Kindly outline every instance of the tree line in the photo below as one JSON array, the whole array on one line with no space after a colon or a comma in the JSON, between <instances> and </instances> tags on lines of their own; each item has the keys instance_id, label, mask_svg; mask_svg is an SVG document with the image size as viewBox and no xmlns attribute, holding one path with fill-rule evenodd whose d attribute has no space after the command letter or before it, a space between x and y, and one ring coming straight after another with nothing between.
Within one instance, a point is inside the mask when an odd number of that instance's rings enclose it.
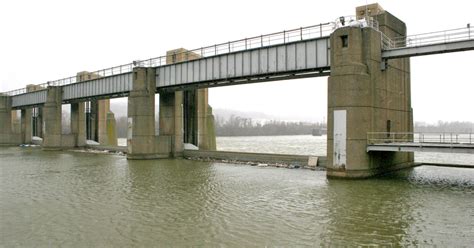
<instances>
[{"instance_id":1,"label":"tree line","mask_svg":"<svg viewBox=\"0 0 474 248\"><path fill-rule=\"evenodd\" d=\"M422 122L416 122L414 128L415 132L442 132L463 133L473 133L474 131L474 123L472 122L461 122L457 121L451 122L441 121L439 121L435 124L429 124Z\"/></svg>"},{"instance_id":2,"label":"tree line","mask_svg":"<svg viewBox=\"0 0 474 248\"><path fill-rule=\"evenodd\" d=\"M274 120L267 121L262 123L254 120L251 118L246 118L232 115L228 120L225 120L216 115L215 122L216 136L264 136L287 135L311 135L314 129L320 129L325 128L325 124L321 123L295 122L290 122Z\"/></svg>"},{"instance_id":3,"label":"tree line","mask_svg":"<svg viewBox=\"0 0 474 248\"><path fill-rule=\"evenodd\" d=\"M292 122L273 120L262 122L257 121L251 118L247 118L233 115L230 118L226 119L216 116L215 121L216 136L265 136L288 135L311 135L314 128L315 129L326 129L326 123ZM449 122L439 121L434 124L429 124L422 122L416 122L414 126L415 132L446 132L469 133L474 133L474 122ZM127 117L118 117L116 120L117 136L123 138L127 137ZM158 120L155 126L158 131Z\"/></svg>"}]
</instances>

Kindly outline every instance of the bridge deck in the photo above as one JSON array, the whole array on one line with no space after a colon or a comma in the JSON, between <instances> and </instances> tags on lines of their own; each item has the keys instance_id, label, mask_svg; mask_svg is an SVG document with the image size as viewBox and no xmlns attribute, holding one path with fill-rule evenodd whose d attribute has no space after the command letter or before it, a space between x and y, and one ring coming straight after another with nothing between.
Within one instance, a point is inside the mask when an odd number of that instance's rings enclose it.
<instances>
[{"instance_id":1,"label":"bridge deck","mask_svg":"<svg viewBox=\"0 0 474 248\"><path fill-rule=\"evenodd\" d=\"M469 24L467 27L455 29L432 32L422 34L412 35L404 37L398 37L392 40L389 39L383 36L383 45L382 58L386 60L389 59L409 57L436 54L447 53L471 50L474 50L474 30Z\"/></svg>"},{"instance_id":2,"label":"bridge deck","mask_svg":"<svg viewBox=\"0 0 474 248\"><path fill-rule=\"evenodd\" d=\"M474 154L474 144L450 144L428 143L417 143L399 142L394 143L386 143L370 144L366 147L368 152L381 151L404 152L431 152L454 153L465 153Z\"/></svg>"},{"instance_id":3,"label":"bridge deck","mask_svg":"<svg viewBox=\"0 0 474 248\"><path fill-rule=\"evenodd\" d=\"M189 87L193 85L196 87L206 87L219 86L233 84L241 84L264 81L289 79L297 77L310 77L327 75L330 67L330 47L329 37L322 37L317 39L296 41L267 47L263 47L224 54L166 65L160 66L156 68L156 83L158 90L174 90L181 87Z\"/></svg>"},{"instance_id":4,"label":"bridge deck","mask_svg":"<svg viewBox=\"0 0 474 248\"><path fill-rule=\"evenodd\" d=\"M434 44L426 45L414 47L406 47L398 48L387 50L382 52L382 59L389 59L409 57L420 56L434 54L457 52L463 51L474 50L474 40L465 40L467 41L448 42L450 43Z\"/></svg>"},{"instance_id":5,"label":"bridge deck","mask_svg":"<svg viewBox=\"0 0 474 248\"><path fill-rule=\"evenodd\" d=\"M458 153L467 153L474 154L474 135L471 133L432 133L410 132L369 132L367 135L368 146L367 144L367 152L376 151L410 152L435 152Z\"/></svg>"}]
</instances>

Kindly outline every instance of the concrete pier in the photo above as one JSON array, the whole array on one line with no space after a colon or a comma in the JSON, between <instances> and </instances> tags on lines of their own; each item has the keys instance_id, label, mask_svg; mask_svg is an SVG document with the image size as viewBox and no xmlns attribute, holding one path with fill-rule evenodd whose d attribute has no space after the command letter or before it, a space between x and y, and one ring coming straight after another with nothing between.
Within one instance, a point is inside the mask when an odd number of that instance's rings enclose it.
<instances>
[{"instance_id":1,"label":"concrete pier","mask_svg":"<svg viewBox=\"0 0 474 248\"><path fill-rule=\"evenodd\" d=\"M216 150L216 139L214 117L212 111L212 107L208 103L208 89L196 89L197 99L197 112L198 126L197 124L198 132L198 146L200 150L207 150L211 151Z\"/></svg>"},{"instance_id":2,"label":"concrete pier","mask_svg":"<svg viewBox=\"0 0 474 248\"><path fill-rule=\"evenodd\" d=\"M413 125L410 92L410 74L409 59L393 59L383 70L381 55L381 33L371 28L349 27L342 27L331 34L331 74L328 81L328 139L327 148L328 168L327 177L356 178L365 178L397 169L413 165L413 153L404 153L387 152L373 153L367 152L367 132L412 132ZM373 18L378 21L381 31L390 38L406 35L406 27L404 23L386 11L381 10L372 10Z\"/></svg>"},{"instance_id":3,"label":"concrete pier","mask_svg":"<svg viewBox=\"0 0 474 248\"><path fill-rule=\"evenodd\" d=\"M110 99L104 100L97 100L95 105L91 105L97 108L93 110L96 115L96 119L97 123L96 125L97 131L97 140L101 145L105 145L116 146L117 144L117 138L115 126L116 126L114 113L110 109Z\"/></svg>"},{"instance_id":4,"label":"concrete pier","mask_svg":"<svg viewBox=\"0 0 474 248\"><path fill-rule=\"evenodd\" d=\"M26 109L21 109L21 130L22 144L30 144L32 140L32 132L33 134L32 125L32 109L30 108L24 108Z\"/></svg>"},{"instance_id":5,"label":"concrete pier","mask_svg":"<svg viewBox=\"0 0 474 248\"><path fill-rule=\"evenodd\" d=\"M85 103L83 102L79 102L77 103L71 103L71 133L74 137L74 146L77 147L82 147L86 145L86 126Z\"/></svg>"},{"instance_id":6,"label":"concrete pier","mask_svg":"<svg viewBox=\"0 0 474 248\"><path fill-rule=\"evenodd\" d=\"M164 147L163 146L159 153L167 153L173 157L182 157L183 155L184 144L183 129L183 91L176 91L178 92L164 93L160 93L159 116L159 133L160 141L169 143L169 148Z\"/></svg>"},{"instance_id":7,"label":"concrete pier","mask_svg":"<svg viewBox=\"0 0 474 248\"><path fill-rule=\"evenodd\" d=\"M43 127L43 135L44 133L43 141L43 150L60 150L62 143L62 132L61 128L62 114L62 96L61 87L55 86L49 86L47 90L47 98L43 111L44 116Z\"/></svg>"},{"instance_id":8,"label":"concrete pier","mask_svg":"<svg viewBox=\"0 0 474 248\"><path fill-rule=\"evenodd\" d=\"M4 95L0 95L0 145L10 145L18 143L13 140L13 135L12 114L11 101L11 97Z\"/></svg>"},{"instance_id":9,"label":"concrete pier","mask_svg":"<svg viewBox=\"0 0 474 248\"><path fill-rule=\"evenodd\" d=\"M155 70L152 68L135 67L133 71L133 88L130 92L128 99L128 129L127 146L128 150L127 155L127 159L155 159L169 156L159 155L157 151L157 141L155 133Z\"/></svg>"}]
</instances>

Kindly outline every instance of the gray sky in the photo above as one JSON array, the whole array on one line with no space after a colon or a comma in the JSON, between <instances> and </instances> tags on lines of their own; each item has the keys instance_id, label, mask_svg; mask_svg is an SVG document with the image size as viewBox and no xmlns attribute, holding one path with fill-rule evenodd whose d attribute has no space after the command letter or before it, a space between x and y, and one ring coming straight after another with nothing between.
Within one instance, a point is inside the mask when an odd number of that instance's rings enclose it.
<instances>
[{"instance_id":1,"label":"gray sky","mask_svg":"<svg viewBox=\"0 0 474 248\"><path fill-rule=\"evenodd\" d=\"M37 84L74 75L79 71L93 71L137 60L164 55L167 50L182 47L190 49L248 37L332 21L342 15L354 15L356 5L364 5L367 1L299 1L257 1L253 0L225 1L202 0L198 1L145 1L141 0L127 1L101 1L97 0L65 1L28 1L17 0L0 2L0 92L23 87L31 83ZM474 121L474 78L472 72L474 68L474 51L411 58L412 84L412 103L415 121L434 122L438 120L453 121ZM298 119L322 120L326 116L327 96L327 77L216 88L210 90L210 104L215 108L227 108L245 111L256 111ZM468 23L474 25L473 0L431 1L380 0L382 7L401 19L407 24L409 34L414 34L463 27Z\"/></svg>"}]
</instances>

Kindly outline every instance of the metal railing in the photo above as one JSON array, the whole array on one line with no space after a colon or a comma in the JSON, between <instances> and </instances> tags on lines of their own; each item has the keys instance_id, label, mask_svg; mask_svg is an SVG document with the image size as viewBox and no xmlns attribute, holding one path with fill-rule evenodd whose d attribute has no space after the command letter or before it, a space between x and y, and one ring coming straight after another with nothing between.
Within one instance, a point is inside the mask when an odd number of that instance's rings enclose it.
<instances>
[{"instance_id":1,"label":"metal railing","mask_svg":"<svg viewBox=\"0 0 474 248\"><path fill-rule=\"evenodd\" d=\"M38 84L39 87L34 90L29 91L25 88L17 89L2 93L3 94L11 96L18 95L26 93L45 89L49 86L62 86L71 84L82 81L78 79L78 75L47 82L42 84ZM133 63L122 65L87 73L96 77L103 77L121 74L123 73L127 73L132 71L134 66ZM82 80L85 81L87 80Z\"/></svg>"},{"instance_id":2,"label":"metal railing","mask_svg":"<svg viewBox=\"0 0 474 248\"><path fill-rule=\"evenodd\" d=\"M474 29L468 23L466 27L447 30L425 33L401 37L397 37L392 39L392 43L384 47L384 50L393 49L404 47L415 47L436 44L441 44L445 43L461 41L470 40L474 39Z\"/></svg>"},{"instance_id":3,"label":"metal railing","mask_svg":"<svg viewBox=\"0 0 474 248\"><path fill-rule=\"evenodd\" d=\"M474 133L462 133L444 132L440 133L432 132L434 133L416 132L368 132L367 135L367 141L368 145L378 144L397 143L420 143L443 144L452 144L474 145Z\"/></svg>"},{"instance_id":4,"label":"metal railing","mask_svg":"<svg viewBox=\"0 0 474 248\"><path fill-rule=\"evenodd\" d=\"M229 42L217 44L212 46L204 47L179 53L171 55L183 58L186 61L200 58L213 56L230 53L252 49L264 47L298 41L324 37L329 36L332 32L333 29L330 23L320 24L306 27L302 27L297 29L287 30L280 32L257 36ZM170 55L167 55L135 62L141 66L155 67L169 64L167 60L170 60Z\"/></svg>"},{"instance_id":5,"label":"metal railing","mask_svg":"<svg viewBox=\"0 0 474 248\"><path fill-rule=\"evenodd\" d=\"M189 60L247 50L292 42L325 37L329 36L334 29L334 23L324 23L320 24L263 35L228 42L186 51L143 60L138 60L131 63L95 71L89 73L97 77L103 77L116 75L133 71L133 67L156 67L172 63L172 56L180 57L182 61ZM43 88L47 88L47 86L61 86L71 84L78 82L78 75L60 79L38 85ZM27 93L26 87L2 93L11 96Z\"/></svg>"},{"instance_id":6,"label":"metal railing","mask_svg":"<svg viewBox=\"0 0 474 248\"><path fill-rule=\"evenodd\" d=\"M335 29L345 26L365 27L369 27L373 28L381 33L382 50L386 50L404 47L413 47L425 45L442 43L474 39L474 31L468 23L467 28L461 28L395 38L393 40L389 38L379 30L379 24L374 18L368 17L360 20L356 20L355 16L343 16L331 22L310 26L242 39L186 51L143 60L138 60L131 63L112 67L92 72L89 73L97 77L104 77L116 75L132 72L134 67L156 67L168 64L173 63L172 56L180 56L180 60L184 61L230 53L292 42L325 37L329 36ZM68 77L39 84L40 88L46 88L49 86L62 86L78 82L78 75ZM2 93L1 94L12 96L27 93L27 88L22 88Z\"/></svg>"},{"instance_id":7,"label":"metal railing","mask_svg":"<svg viewBox=\"0 0 474 248\"><path fill-rule=\"evenodd\" d=\"M390 49L395 47L395 43L382 32L380 30L378 21L373 18L374 17L367 16L361 19L357 19L356 16L342 16L335 20L334 25L334 29L336 29L342 27L350 26L355 27L359 27L363 28L368 27L372 28L377 31L381 34L381 41L382 49L385 50Z\"/></svg>"}]
</instances>

